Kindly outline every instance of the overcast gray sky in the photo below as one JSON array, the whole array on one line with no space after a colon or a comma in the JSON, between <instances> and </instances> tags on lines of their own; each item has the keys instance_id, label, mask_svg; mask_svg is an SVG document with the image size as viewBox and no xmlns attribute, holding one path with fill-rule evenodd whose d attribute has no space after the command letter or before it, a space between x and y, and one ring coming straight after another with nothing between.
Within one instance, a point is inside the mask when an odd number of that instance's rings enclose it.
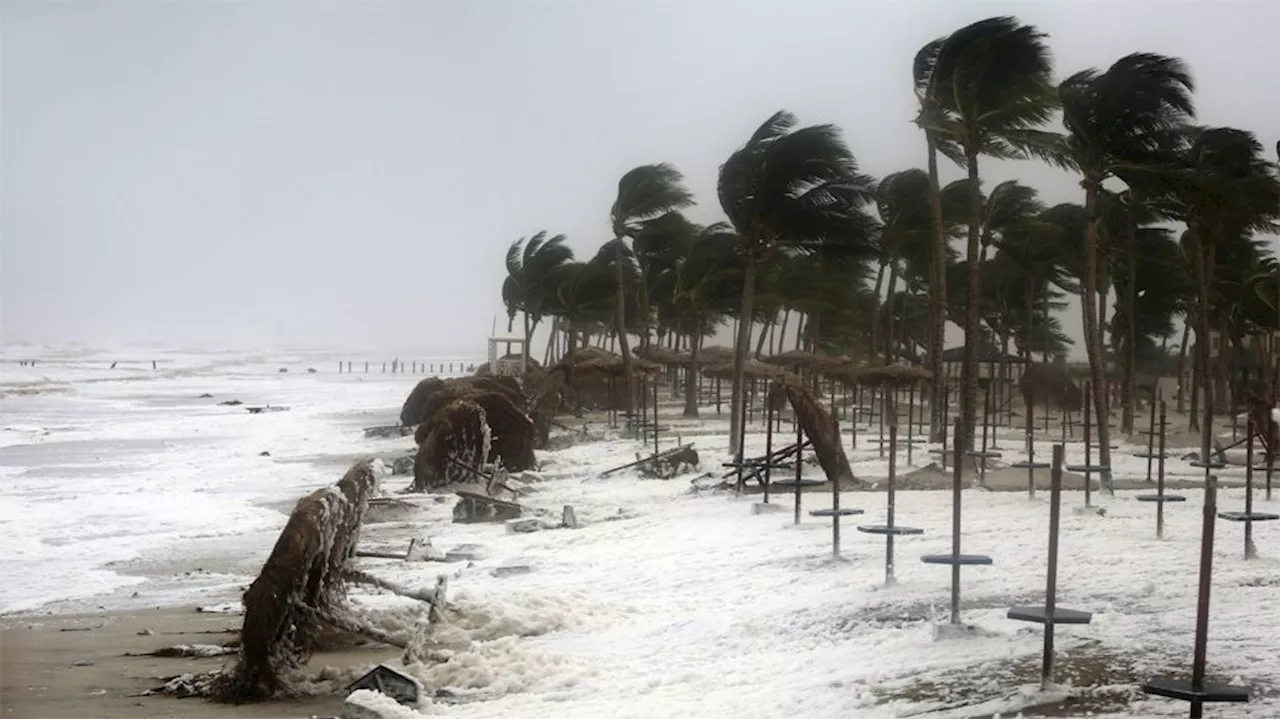
<instances>
[{"instance_id":1,"label":"overcast gray sky","mask_svg":"<svg viewBox=\"0 0 1280 719\"><path fill-rule=\"evenodd\" d=\"M700 222L721 219L713 188L718 166L770 112L786 107L806 123L839 123L865 171L877 175L924 164L923 140L911 121L910 61L920 44L976 19L1010 12L1050 33L1060 76L1140 49L1182 56L1194 69L1201 122L1253 129L1271 149L1280 137L1280 1L918 2L667 0L340 2L4 1L2 7L0 333L5 341L202 342L248 348L297 344L481 351L493 317L503 315L499 294L504 250L512 240L542 229L568 234L575 249L589 255L604 237L617 177L637 164L669 160L685 172L700 204L690 214ZM1075 178L1033 163L987 164L982 175L991 182L1017 177L1041 189L1047 202L1083 200Z\"/></svg>"}]
</instances>

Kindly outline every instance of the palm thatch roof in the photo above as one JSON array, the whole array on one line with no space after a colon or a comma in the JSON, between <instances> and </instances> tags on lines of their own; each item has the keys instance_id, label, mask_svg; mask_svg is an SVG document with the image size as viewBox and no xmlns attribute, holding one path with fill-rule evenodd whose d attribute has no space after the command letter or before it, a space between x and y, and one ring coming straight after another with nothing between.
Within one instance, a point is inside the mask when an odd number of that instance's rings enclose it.
<instances>
[{"instance_id":1,"label":"palm thatch roof","mask_svg":"<svg viewBox=\"0 0 1280 719\"><path fill-rule=\"evenodd\" d=\"M820 364L827 360L827 356L799 350L793 350L763 358L763 362L779 366L802 367L806 368Z\"/></svg>"},{"instance_id":2,"label":"palm thatch roof","mask_svg":"<svg viewBox=\"0 0 1280 719\"><path fill-rule=\"evenodd\" d=\"M687 361L687 356L665 347L655 346L652 345L648 347L640 347L635 350L635 355L643 359L663 365L679 365Z\"/></svg>"},{"instance_id":3,"label":"palm thatch roof","mask_svg":"<svg viewBox=\"0 0 1280 719\"><path fill-rule=\"evenodd\" d=\"M855 383L863 386L872 387L888 386L895 387L906 387L918 383L932 381L933 375L928 371L922 368L908 365L883 365L859 368L851 373L852 378Z\"/></svg>"},{"instance_id":4,"label":"palm thatch roof","mask_svg":"<svg viewBox=\"0 0 1280 719\"><path fill-rule=\"evenodd\" d=\"M777 366L761 362L753 359L746 362L744 369L744 377L751 379L769 379L784 373L783 369ZM732 380L734 368L732 360L725 362L719 362L705 366L702 370L703 374L711 379Z\"/></svg>"},{"instance_id":5,"label":"palm thatch roof","mask_svg":"<svg viewBox=\"0 0 1280 719\"><path fill-rule=\"evenodd\" d=\"M719 345L700 348L699 353L700 362L708 365L720 363L733 360L735 354L732 348Z\"/></svg>"}]
</instances>

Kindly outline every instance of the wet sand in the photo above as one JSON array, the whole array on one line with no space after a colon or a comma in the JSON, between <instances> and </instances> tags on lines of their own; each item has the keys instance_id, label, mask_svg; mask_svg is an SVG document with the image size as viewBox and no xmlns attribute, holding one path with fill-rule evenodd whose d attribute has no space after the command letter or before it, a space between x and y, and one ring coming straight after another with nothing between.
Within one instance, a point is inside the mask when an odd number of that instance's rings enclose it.
<instances>
[{"instance_id":1,"label":"wet sand","mask_svg":"<svg viewBox=\"0 0 1280 719\"><path fill-rule=\"evenodd\" d=\"M235 615L201 613L189 606L119 613L49 616L13 617L0 620L0 708L3 719L154 719L173 717L304 717L341 715L342 698L338 695L242 706L214 704L201 699L135 695L164 683L161 679L183 673L216 670L234 660L234 655L202 659L132 656L176 644L220 644L236 637L242 617ZM400 650L381 646L344 649L316 655L309 664L317 671L324 666L358 666L395 658ZM155 634L138 634L149 629Z\"/></svg>"}]
</instances>

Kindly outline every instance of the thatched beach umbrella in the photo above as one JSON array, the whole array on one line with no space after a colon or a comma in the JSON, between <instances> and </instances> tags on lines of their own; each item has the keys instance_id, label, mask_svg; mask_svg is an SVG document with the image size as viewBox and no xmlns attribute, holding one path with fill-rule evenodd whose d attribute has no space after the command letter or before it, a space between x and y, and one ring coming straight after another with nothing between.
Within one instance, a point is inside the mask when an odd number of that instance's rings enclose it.
<instances>
[{"instance_id":1,"label":"thatched beach umbrella","mask_svg":"<svg viewBox=\"0 0 1280 719\"><path fill-rule=\"evenodd\" d=\"M919 367L904 365L886 365L860 368L852 373L853 381L860 385L870 387L909 387L916 384L931 381L933 377L931 373Z\"/></svg>"},{"instance_id":2,"label":"thatched beach umbrella","mask_svg":"<svg viewBox=\"0 0 1280 719\"><path fill-rule=\"evenodd\" d=\"M755 360L750 360L745 364L744 375L747 379L770 379L785 372L781 368ZM732 379L733 369L732 361L708 365L703 368L703 374L709 378L726 380Z\"/></svg>"},{"instance_id":3,"label":"thatched beach umbrella","mask_svg":"<svg viewBox=\"0 0 1280 719\"><path fill-rule=\"evenodd\" d=\"M654 346L637 348L635 352L636 357L663 365L681 365L685 360L687 356L664 347Z\"/></svg>"},{"instance_id":4,"label":"thatched beach umbrella","mask_svg":"<svg viewBox=\"0 0 1280 719\"><path fill-rule=\"evenodd\" d=\"M800 350L793 350L763 358L763 362L774 365L785 367L795 367L805 369L812 368L830 359L826 356Z\"/></svg>"}]
</instances>

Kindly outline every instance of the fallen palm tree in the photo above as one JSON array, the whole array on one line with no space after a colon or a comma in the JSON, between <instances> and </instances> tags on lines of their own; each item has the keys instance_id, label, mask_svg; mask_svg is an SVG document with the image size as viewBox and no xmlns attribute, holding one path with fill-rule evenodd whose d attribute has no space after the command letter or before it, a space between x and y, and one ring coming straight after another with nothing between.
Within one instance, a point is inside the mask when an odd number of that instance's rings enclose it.
<instances>
[{"instance_id":1,"label":"fallen palm tree","mask_svg":"<svg viewBox=\"0 0 1280 719\"><path fill-rule=\"evenodd\" d=\"M301 678L299 670L310 657L321 634L338 629L384 638L347 608L344 587L349 579L346 568L358 542L361 523L369 500L377 488L377 476L370 459L356 463L335 486L318 490L299 500L260 573L242 597L245 611L239 652L235 666L212 677L206 692L217 701L236 703L260 701L295 694L294 686Z\"/></svg>"},{"instance_id":2,"label":"fallen palm tree","mask_svg":"<svg viewBox=\"0 0 1280 719\"><path fill-rule=\"evenodd\" d=\"M404 402L400 415L401 424L405 426L412 426L421 422L425 414L428 401L446 386L446 381L436 377L430 377L419 381Z\"/></svg>"},{"instance_id":3,"label":"fallen palm tree","mask_svg":"<svg viewBox=\"0 0 1280 719\"><path fill-rule=\"evenodd\" d=\"M431 427L422 440L415 458L414 475L411 491L423 492L447 485L471 482L473 478L467 468L477 468L485 463L490 453L491 433L484 409L475 401L463 398L455 400L433 414L431 420L423 425Z\"/></svg>"},{"instance_id":4,"label":"fallen palm tree","mask_svg":"<svg viewBox=\"0 0 1280 719\"><path fill-rule=\"evenodd\" d=\"M856 479L844 451L836 422L795 375L782 374L774 382L770 390L771 395L782 394L790 401L799 425L811 443L820 465L829 480L843 489L862 486L862 482Z\"/></svg>"},{"instance_id":5,"label":"fallen palm tree","mask_svg":"<svg viewBox=\"0 0 1280 719\"><path fill-rule=\"evenodd\" d=\"M460 401L470 401L482 408L489 428L491 440L487 455L481 463L499 461L510 471L522 471L536 467L534 445L537 437L533 420L522 408L526 401L514 379L506 377L477 377L453 380L438 390L428 399L423 410L424 416L415 433L415 441L421 447L432 433L436 432L447 408Z\"/></svg>"}]
</instances>

